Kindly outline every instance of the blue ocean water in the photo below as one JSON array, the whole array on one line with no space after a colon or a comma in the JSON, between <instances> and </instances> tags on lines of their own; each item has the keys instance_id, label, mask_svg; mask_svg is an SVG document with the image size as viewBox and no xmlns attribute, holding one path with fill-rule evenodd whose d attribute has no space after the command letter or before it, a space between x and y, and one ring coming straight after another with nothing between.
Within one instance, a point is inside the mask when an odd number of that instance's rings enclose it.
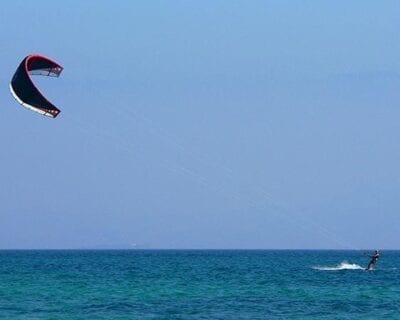
<instances>
[{"instance_id":1,"label":"blue ocean water","mask_svg":"<svg viewBox=\"0 0 400 320\"><path fill-rule=\"evenodd\" d=\"M369 260L360 251L242 250L195 250L191 251L159 250L63 251L0 251L0 319L212 319L400 319L400 251L384 251L375 269L371 271L362 270Z\"/></svg>"}]
</instances>

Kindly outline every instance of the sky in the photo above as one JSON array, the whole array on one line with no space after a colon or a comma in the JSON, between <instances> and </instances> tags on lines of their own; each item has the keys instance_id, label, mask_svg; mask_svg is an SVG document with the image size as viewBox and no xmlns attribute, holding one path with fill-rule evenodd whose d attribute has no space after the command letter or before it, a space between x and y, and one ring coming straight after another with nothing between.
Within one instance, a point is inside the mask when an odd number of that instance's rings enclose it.
<instances>
[{"instance_id":1,"label":"sky","mask_svg":"<svg viewBox=\"0 0 400 320\"><path fill-rule=\"evenodd\" d=\"M158 248L171 249L362 249L366 248L399 249L400 131L400 3L396 1L300 1L296 0L244 1L213 0L195 1L64 1L39 1L4 1L0 15L0 147L0 249ZM47 55L65 68L59 78L35 77L34 81L50 100L61 109L61 114L54 120L20 107L10 94L8 84L20 61L31 52Z\"/></svg>"}]
</instances>

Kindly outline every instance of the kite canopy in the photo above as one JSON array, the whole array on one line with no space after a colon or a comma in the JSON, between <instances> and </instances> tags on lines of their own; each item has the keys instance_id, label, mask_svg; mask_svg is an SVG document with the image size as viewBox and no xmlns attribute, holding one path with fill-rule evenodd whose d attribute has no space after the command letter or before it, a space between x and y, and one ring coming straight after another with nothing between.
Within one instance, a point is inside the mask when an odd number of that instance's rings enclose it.
<instances>
[{"instance_id":1,"label":"kite canopy","mask_svg":"<svg viewBox=\"0 0 400 320\"><path fill-rule=\"evenodd\" d=\"M43 96L43 95L35 85L31 79L30 75L41 75L55 77L59 77L63 69L60 65L46 57L39 55L29 55L23 59L16 71L10 83L10 90L15 99L23 106L38 113L54 118L60 113L60 110Z\"/></svg>"}]
</instances>

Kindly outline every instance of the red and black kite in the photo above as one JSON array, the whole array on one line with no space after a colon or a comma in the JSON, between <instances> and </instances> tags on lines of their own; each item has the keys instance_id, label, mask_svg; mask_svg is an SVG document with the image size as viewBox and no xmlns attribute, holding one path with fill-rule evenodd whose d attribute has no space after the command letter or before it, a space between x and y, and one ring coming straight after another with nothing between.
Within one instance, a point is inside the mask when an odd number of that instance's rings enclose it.
<instances>
[{"instance_id":1,"label":"red and black kite","mask_svg":"<svg viewBox=\"0 0 400 320\"><path fill-rule=\"evenodd\" d=\"M60 113L59 109L44 97L44 96L34 84L30 76L33 75L41 75L45 76L58 77L61 73L63 69L59 64L46 57L40 55L32 54L24 58L17 69L10 83L10 90L15 99L23 106L38 113L54 118Z\"/></svg>"}]
</instances>

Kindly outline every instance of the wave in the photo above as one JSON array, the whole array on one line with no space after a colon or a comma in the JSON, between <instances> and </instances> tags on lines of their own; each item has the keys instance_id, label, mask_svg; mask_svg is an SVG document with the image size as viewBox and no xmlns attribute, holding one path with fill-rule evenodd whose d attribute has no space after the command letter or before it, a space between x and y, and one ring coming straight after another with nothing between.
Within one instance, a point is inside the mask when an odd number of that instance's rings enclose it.
<instances>
[{"instance_id":1,"label":"wave","mask_svg":"<svg viewBox=\"0 0 400 320\"><path fill-rule=\"evenodd\" d=\"M313 267L313 269L325 271L329 271L348 270L365 270L365 268L357 264L354 264L344 261L339 264L335 266L331 267L327 266L328 267L323 266L319 266Z\"/></svg>"}]
</instances>

